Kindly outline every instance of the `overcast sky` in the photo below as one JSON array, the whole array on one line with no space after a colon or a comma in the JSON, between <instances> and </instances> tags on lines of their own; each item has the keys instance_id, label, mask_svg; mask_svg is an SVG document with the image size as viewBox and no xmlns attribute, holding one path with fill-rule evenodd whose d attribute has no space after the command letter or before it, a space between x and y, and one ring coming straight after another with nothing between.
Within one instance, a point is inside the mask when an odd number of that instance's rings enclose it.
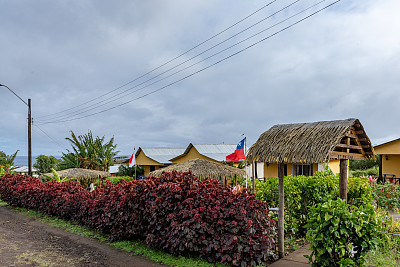
<instances>
[{"instance_id":1,"label":"overcast sky","mask_svg":"<svg viewBox=\"0 0 400 267\"><path fill-rule=\"evenodd\" d=\"M260 134L276 124L355 118L360 120L374 145L400 137L400 0L343 0L329 8L293 26L289 26L334 1L328 0L306 10L319 1L313 0L301 0L284 9L295 0L267 1L210 0L82 1L0 0L0 83L8 86L25 100L32 98L33 132L33 155L59 155L71 147L65 139L73 131L78 135L92 131L95 136L114 137L121 155L132 154L134 146L160 146L185 147L190 143L238 143L243 133L248 137L248 145L254 143ZM4 87L0 87L0 149L8 154L20 150L19 155L27 155L27 106ZM257 10L256 14L242 20Z\"/></svg>"}]
</instances>

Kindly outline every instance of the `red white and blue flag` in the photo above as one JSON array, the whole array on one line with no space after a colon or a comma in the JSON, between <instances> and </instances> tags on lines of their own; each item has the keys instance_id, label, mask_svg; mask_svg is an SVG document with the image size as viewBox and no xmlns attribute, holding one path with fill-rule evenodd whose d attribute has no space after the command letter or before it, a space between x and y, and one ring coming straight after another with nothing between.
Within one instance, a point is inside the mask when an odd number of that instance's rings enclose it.
<instances>
[{"instance_id":1,"label":"red white and blue flag","mask_svg":"<svg viewBox=\"0 0 400 267\"><path fill-rule=\"evenodd\" d=\"M245 137L244 139L240 141L236 148L235 152L227 156L226 157L226 161L238 161L244 159L245 159L245 153L244 149L245 143Z\"/></svg>"}]
</instances>

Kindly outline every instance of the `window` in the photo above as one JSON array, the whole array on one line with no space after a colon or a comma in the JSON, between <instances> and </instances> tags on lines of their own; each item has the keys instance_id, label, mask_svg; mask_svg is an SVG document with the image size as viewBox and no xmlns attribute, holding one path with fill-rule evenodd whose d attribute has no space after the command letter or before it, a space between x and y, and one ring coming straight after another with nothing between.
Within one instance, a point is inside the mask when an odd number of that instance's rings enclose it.
<instances>
[{"instance_id":1,"label":"window","mask_svg":"<svg viewBox=\"0 0 400 267\"><path fill-rule=\"evenodd\" d=\"M301 164L297 164L295 165L294 166L293 175L296 176L301 175L308 176L312 176L313 174L313 170L312 165Z\"/></svg>"},{"instance_id":2,"label":"window","mask_svg":"<svg viewBox=\"0 0 400 267\"><path fill-rule=\"evenodd\" d=\"M151 165L150 168L150 172L155 171L155 166Z\"/></svg>"}]
</instances>

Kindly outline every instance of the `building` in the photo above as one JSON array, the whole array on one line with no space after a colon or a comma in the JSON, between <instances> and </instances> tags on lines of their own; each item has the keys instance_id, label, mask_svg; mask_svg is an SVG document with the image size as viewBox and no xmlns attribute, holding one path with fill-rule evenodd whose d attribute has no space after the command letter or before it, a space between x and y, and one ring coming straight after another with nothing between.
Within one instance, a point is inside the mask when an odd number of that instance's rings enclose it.
<instances>
[{"instance_id":1,"label":"building","mask_svg":"<svg viewBox=\"0 0 400 267\"><path fill-rule=\"evenodd\" d=\"M310 123L302 123L275 125L267 131L260 135L259 140L249 149L248 158L251 160L255 159L258 162L264 162L264 177L278 177L278 162L283 162L283 167L284 175L301 175L310 176L323 169L327 164L334 173L340 173L340 159L347 159L362 160L373 157L374 151L369 139L365 132L363 127L357 119L346 119L348 120L325 121Z\"/></svg>"},{"instance_id":2,"label":"building","mask_svg":"<svg viewBox=\"0 0 400 267\"><path fill-rule=\"evenodd\" d=\"M136 164L143 166L144 171L144 175L147 176L151 172L170 165L174 163L170 160L182 154L185 150L185 148L171 148L143 147L139 147L139 148L135 155Z\"/></svg>"},{"instance_id":3,"label":"building","mask_svg":"<svg viewBox=\"0 0 400 267\"><path fill-rule=\"evenodd\" d=\"M189 160L198 158L206 160L213 162L218 162L220 163L226 160L226 156L234 152L236 148L236 144L206 144L190 143L183 153L171 159L172 163L180 163L185 162Z\"/></svg>"},{"instance_id":4,"label":"building","mask_svg":"<svg viewBox=\"0 0 400 267\"><path fill-rule=\"evenodd\" d=\"M380 177L393 178L393 177L400 178L400 138L378 145L374 147L375 153L379 155L379 169Z\"/></svg>"}]
</instances>

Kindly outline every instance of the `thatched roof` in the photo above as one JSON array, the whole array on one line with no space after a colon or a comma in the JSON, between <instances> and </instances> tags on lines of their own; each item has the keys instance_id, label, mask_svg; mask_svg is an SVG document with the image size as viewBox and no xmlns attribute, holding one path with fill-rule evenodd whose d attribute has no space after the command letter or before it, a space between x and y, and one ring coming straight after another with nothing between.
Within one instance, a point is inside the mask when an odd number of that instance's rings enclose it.
<instances>
[{"instance_id":1,"label":"thatched roof","mask_svg":"<svg viewBox=\"0 0 400 267\"><path fill-rule=\"evenodd\" d=\"M80 168L72 168L70 169L62 170L57 172L61 178L69 177L70 178L102 178L110 176L108 172L92 170ZM48 173L41 175L39 178L47 176L54 178L54 177L53 173Z\"/></svg>"},{"instance_id":2,"label":"thatched roof","mask_svg":"<svg viewBox=\"0 0 400 267\"><path fill-rule=\"evenodd\" d=\"M164 168L152 172L148 175L156 176L160 176L162 172L170 172L174 170L179 171L187 172L187 171L191 170L194 175L199 178L203 178L208 177L212 178L219 179L236 176L241 177L245 176L245 170L218 163L216 163L209 161L201 159L193 159L182 163L174 164Z\"/></svg>"},{"instance_id":3,"label":"thatched roof","mask_svg":"<svg viewBox=\"0 0 400 267\"><path fill-rule=\"evenodd\" d=\"M249 149L246 160L273 163L279 162L290 163L301 163L308 164L325 162L333 158L341 158L362 159L371 158L374 153L372 145L361 124L358 119L350 118L352 119L308 123L286 124L274 126L262 134L254 145Z\"/></svg>"}]
</instances>

